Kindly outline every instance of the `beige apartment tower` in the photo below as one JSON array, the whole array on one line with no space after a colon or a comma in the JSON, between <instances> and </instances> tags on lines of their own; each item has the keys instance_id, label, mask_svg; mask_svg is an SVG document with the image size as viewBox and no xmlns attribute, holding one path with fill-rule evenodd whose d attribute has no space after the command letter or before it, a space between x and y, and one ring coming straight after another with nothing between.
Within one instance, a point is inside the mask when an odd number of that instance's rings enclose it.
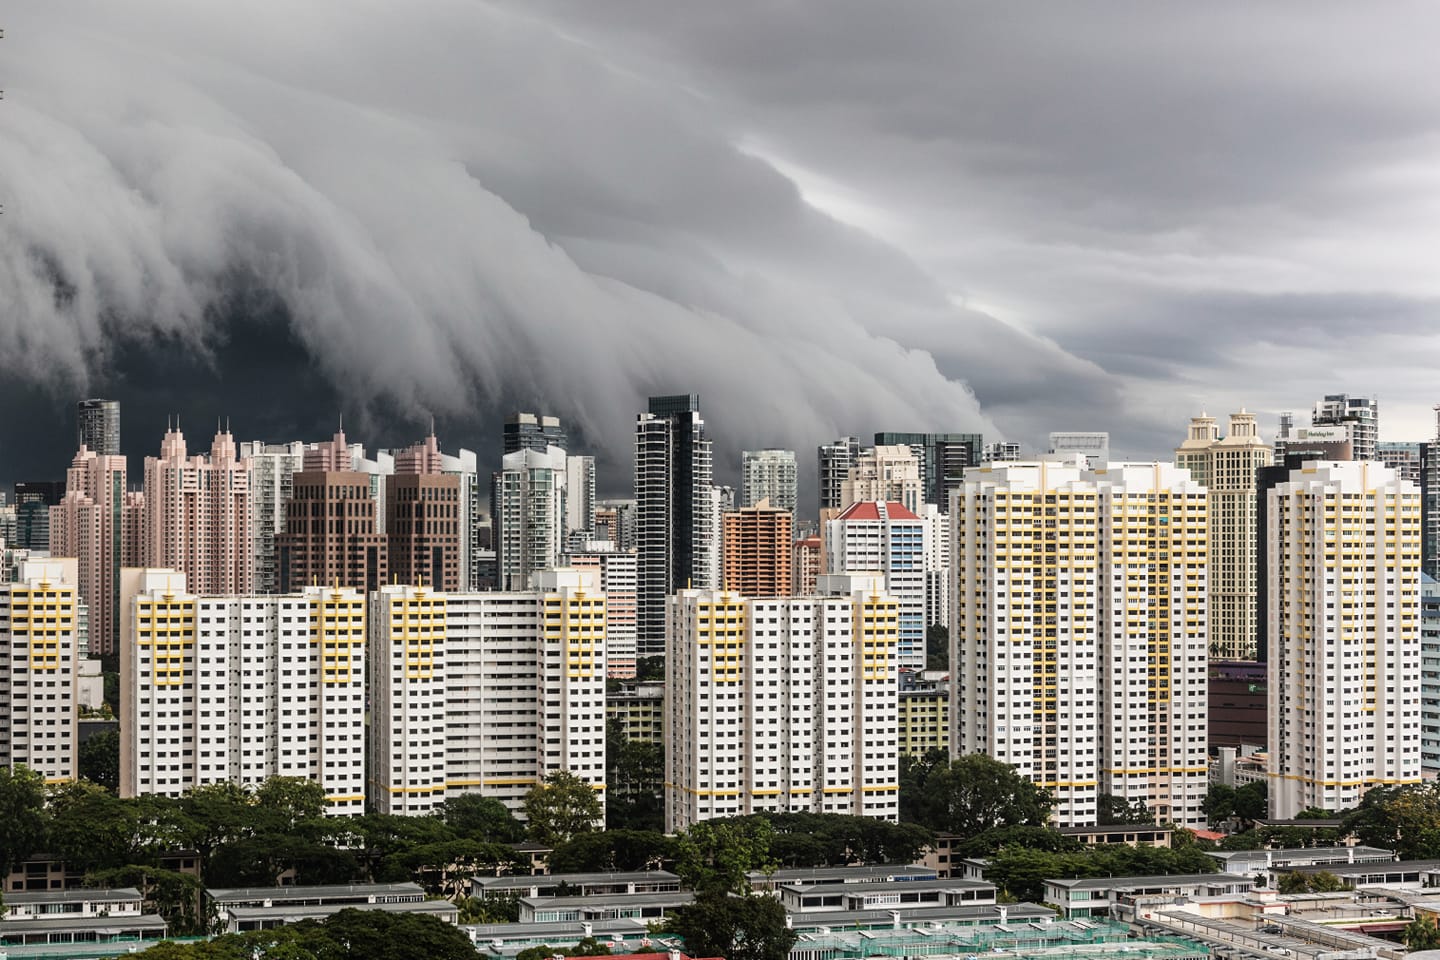
<instances>
[{"instance_id":1,"label":"beige apartment tower","mask_svg":"<svg viewBox=\"0 0 1440 960\"><path fill-rule=\"evenodd\" d=\"M1260 438L1255 415L1243 410L1230 416L1228 434L1221 439L1215 418L1203 415L1191 419L1188 437L1176 450L1176 465L1189 471L1193 479L1207 489L1209 498L1210 590L1209 652L1212 659L1257 659L1258 655L1257 536L1257 476L1260 469L1272 463L1272 448Z\"/></svg>"}]
</instances>

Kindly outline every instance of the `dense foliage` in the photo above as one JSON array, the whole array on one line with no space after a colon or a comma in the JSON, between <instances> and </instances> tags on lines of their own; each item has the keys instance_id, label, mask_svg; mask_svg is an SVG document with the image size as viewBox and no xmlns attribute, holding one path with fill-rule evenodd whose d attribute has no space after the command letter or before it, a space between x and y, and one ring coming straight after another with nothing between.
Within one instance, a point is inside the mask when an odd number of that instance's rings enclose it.
<instances>
[{"instance_id":1,"label":"dense foliage","mask_svg":"<svg viewBox=\"0 0 1440 960\"><path fill-rule=\"evenodd\" d=\"M456 927L432 916L346 909L322 921L306 921L269 930L225 935L206 942L184 944L163 942L137 955L152 960L474 960L476 952L468 937Z\"/></svg>"},{"instance_id":2,"label":"dense foliage","mask_svg":"<svg viewBox=\"0 0 1440 960\"><path fill-rule=\"evenodd\" d=\"M972 754L950 761L943 750L933 750L922 757L902 756L900 768L900 820L919 824L933 831L971 837L994 829L1017 826L1045 826L1055 803L1049 794L1009 765L983 754Z\"/></svg>"},{"instance_id":3,"label":"dense foliage","mask_svg":"<svg viewBox=\"0 0 1440 960\"><path fill-rule=\"evenodd\" d=\"M369 814L351 819L325 818L323 788L306 779L274 778L252 790L225 783L192 789L179 798L153 796L125 799L85 781L45 787L37 775L22 768L0 770L0 867L6 868L37 852L44 851L86 874L87 886L134 886L144 893L147 909L163 915L177 934L201 931L204 925L196 907L201 887L266 886L285 881L301 884L401 881L414 880L436 895L455 896L473 875L507 872L521 860L508 844L523 837L523 828L499 800L470 796L448 801L439 816L418 818ZM174 854L193 850L198 875L177 870Z\"/></svg>"}]
</instances>

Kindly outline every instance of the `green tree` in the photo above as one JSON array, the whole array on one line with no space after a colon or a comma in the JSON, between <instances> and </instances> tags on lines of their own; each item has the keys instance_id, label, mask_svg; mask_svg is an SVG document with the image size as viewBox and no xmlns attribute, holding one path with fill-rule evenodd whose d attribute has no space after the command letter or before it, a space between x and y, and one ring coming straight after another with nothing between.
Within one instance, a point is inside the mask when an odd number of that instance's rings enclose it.
<instances>
[{"instance_id":1,"label":"green tree","mask_svg":"<svg viewBox=\"0 0 1440 960\"><path fill-rule=\"evenodd\" d=\"M708 891L741 894L748 894L752 888L748 874L755 870L772 872L776 865L769 852L774 836L773 826L764 818L737 818L735 819L702 821L693 825L676 839L676 872L685 886L700 893Z\"/></svg>"},{"instance_id":2,"label":"green tree","mask_svg":"<svg viewBox=\"0 0 1440 960\"><path fill-rule=\"evenodd\" d=\"M950 648L948 627L940 624L930 624L926 630L926 669L936 671L950 671Z\"/></svg>"},{"instance_id":3,"label":"green tree","mask_svg":"<svg viewBox=\"0 0 1440 960\"><path fill-rule=\"evenodd\" d=\"M1236 816L1251 822L1268 816L1268 784L1264 781L1254 781L1235 789L1234 811Z\"/></svg>"},{"instance_id":4,"label":"green tree","mask_svg":"<svg viewBox=\"0 0 1440 960\"><path fill-rule=\"evenodd\" d=\"M660 832L609 829L605 831L579 834L554 849L548 860L551 873L622 871L657 869L666 861L673 857L675 842Z\"/></svg>"},{"instance_id":5,"label":"green tree","mask_svg":"<svg viewBox=\"0 0 1440 960\"><path fill-rule=\"evenodd\" d=\"M260 810L275 814L282 825L292 829L301 822L319 819L325 814L326 798L324 789L318 782L302 777L273 776L266 779L256 790L253 797L254 803Z\"/></svg>"},{"instance_id":6,"label":"green tree","mask_svg":"<svg viewBox=\"0 0 1440 960\"><path fill-rule=\"evenodd\" d=\"M523 839L525 828L514 816L505 804L494 798L471 793L447 799L442 806L440 817L459 837L483 842L504 843L513 843Z\"/></svg>"},{"instance_id":7,"label":"green tree","mask_svg":"<svg viewBox=\"0 0 1440 960\"><path fill-rule=\"evenodd\" d=\"M606 758L607 776L606 821L609 828L648 830L662 830L664 813L661 787L664 776L664 753L662 745L648 741L632 740L626 737L622 725L613 717L606 724Z\"/></svg>"},{"instance_id":8,"label":"green tree","mask_svg":"<svg viewBox=\"0 0 1440 960\"><path fill-rule=\"evenodd\" d=\"M118 791L120 736L118 730L105 730L90 737L80 744L77 757L80 777L107 789L113 793Z\"/></svg>"},{"instance_id":9,"label":"green tree","mask_svg":"<svg viewBox=\"0 0 1440 960\"><path fill-rule=\"evenodd\" d=\"M83 781L50 786L47 798L48 820L45 843L49 852L63 858L72 869L86 870L118 867L145 857L140 846L142 826L137 802L122 800L98 785Z\"/></svg>"},{"instance_id":10,"label":"green tree","mask_svg":"<svg viewBox=\"0 0 1440 960\"><path fill-rule=\"evenodd\" d=\"M719 889L708 889L698 894L692 902L677 909L667 920L666 930L684 938L687 954L702 957L722 957L728 960L786 960L798 936L787 925L786 911L777 898L764 894L731 894Z\"/></svg>"},{"instance_id":11,"label":"green tree","mask_svg":"<svg viewBox=\"0 0 1440 960\"><path fill-rule=\"evenodd\" d=\"M929 777L938 769L949 763L948 753L944 750L935 748L920 756L906 754L899 757L898 783L899 787L899 818L902 822L921 823L921 807Z\"/></svg>"},{"instance_id":12,"label":"green tree","mask_svg":"<svg viewBox=\"0 0 1440 960\"><path fill-rule=\"evenodd\" d=\"M927 778L917 804L918 822L936 831L971 836L999 827L1022 825L1042 826L1047 823L1054 801L1046 791L1018 773L1009 765L983 754L971 754L934 769Z\"/></svg>"},{"instance_id":13,"label":"green tree","mask_svg":"<svg viewBox=\"0 0 1440 960\"><path fill-rule=\"evenodd\" d=\"M190 935L207 933L207 925L201 913L201 889L199 880L191 874L146 865L128 865L88 873L85 878L85 886L93 888L112 888L134 887L142 893L145 910L160 915L166 922L172 935Z\"/></svg>"},{"instance_id":14,"label":"green tree","mask_svg":"<svg viewBox=\"0 0 1440 960\"><path fill-rule=\"evenodd\" d=\"M594 830L604 811L594 789L585 781L566 770L557 770L529 791L524 798L523 807L528 823L527 831L530 838L537 842L553 846L563 843L578 834Z\"/></svg>"},{"instance_id":15,"label":"green tree","mask_svg":"<svg viewBox=\"0 0 1440 960\"><path fill-rule=\"evenodd\" d=\"M1208 822L1212 825L1216 825L1232 817L1235 813L1235 788L1224 784L1212 783L1208 787L1205 799L1202 804L1202 811L1206 814Z\"/></svg>"},{"instance_id":16,"label":"green tree","mask_svg":"<svg viewBox=\"0 0 1440 960\"><path fill-rule=\"evenodd\" d=\"M43 810L45 791L43 776L21 765L12 767L0 766L0 877L4 877L18 864L26 859L44 841L46 824Z\"/></svg>"},{"instance_id":17,"label":"green tree","mask_svg":"<svg viewBox=\"0 0 1440 960\"><path fill-rule=\"evenodd\" d=\"M1328 871L1320 871L1310 876L1309 886L1311 891L1317 893L1323 893L1340 892L1347 889L1345 885L1338 876Z\"/></svg>"},{"instance_id":18,"label":"green tree","mask_svg":"<svg viewBox=\"0 0 1440 960\"><path fill-rule=\"evenodd\" d=\"M1429 859L1440 857L1440 780L1421 784L1375 788L1367 791L1360 804L1345 817L1344 825L1355 832L1364 843L1394 850L1402 860Z\"/></svg>"},{"instance_id":19,"label":"green tree","mask_svg":"<svg viewBox=\"0 0 1440 960\"><path fill-rule=\"evenodd\" d=\"M635 678L637 682L656 681L663 681L665 677L665 660L663 656L642 657L637 660L637 673Z\"/></svg>"},{"instance_id":20,"label":"green tree","mask_svg":"<svg viewBox=\"0 0 1440 960\"><path fill-rule=\"evenodd\" d=\"M1155 821L1154 816L1144 802L1138 799L1128 801L1120 797L1102 793L1097 797L1097 826L1116 825L1153 825Z\"/></svg>"},{"instance_id":21,"label":"green tree","mask_svg":"<svg viewBox=\"0 0 1440 960\"><path fill-rule=\"evenodd\" d=\"M1404 943L1409 950L1414 952L1440 949L1440 929L1437 925L1435 918L1429 915L1418 917L1406 926L1403 933Z\"/></svg>"}]
</instances>

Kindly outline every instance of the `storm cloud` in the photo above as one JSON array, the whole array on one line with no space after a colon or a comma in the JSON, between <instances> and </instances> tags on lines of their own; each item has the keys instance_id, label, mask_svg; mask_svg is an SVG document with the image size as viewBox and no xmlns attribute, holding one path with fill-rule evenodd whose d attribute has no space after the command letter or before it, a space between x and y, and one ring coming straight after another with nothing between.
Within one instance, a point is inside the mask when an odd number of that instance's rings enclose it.
<instances>
[{"instance_id":1,"label":"storm cloud","mask_svg":"<svg viewBox=\"0 0 1440 960\"><path fill-rule=\"evenodd\" d=\"M27 4L6 21L0 115L0 392L34 406L112 384L146 394L151 408L210 413L222 396L239 436L314 435L341 408L363 418L373 442L402 442L438 414L445 446L484 446L506 408L540 408L566 418L623 489L633 415L649 392L700 392L726 479L742 445L808 449L837 435L885 429L977 430L1037 445L1050 428L1111 429L1121 453L1163 454L1197 407L1303 408L1322 391L1380 393L1384 420L1407 403L1425 420L1435 309L1437 71L1423 41L1428 9L1048 5L584 2L256 3L242 6L140 1ZM43 461L14 429L0 441L8 472L57 473L65 453ZM127 447L137 454L157 446L160 427L126 418Z\"/></svg>"}]
</instances>

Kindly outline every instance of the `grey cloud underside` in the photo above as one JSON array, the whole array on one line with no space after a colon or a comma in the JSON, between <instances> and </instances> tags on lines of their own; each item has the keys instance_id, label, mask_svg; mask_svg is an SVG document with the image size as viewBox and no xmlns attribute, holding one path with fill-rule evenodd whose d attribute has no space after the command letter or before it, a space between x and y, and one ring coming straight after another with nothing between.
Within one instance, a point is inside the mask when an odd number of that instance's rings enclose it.
<instances>
[{"instance_id":1,"label":"grey cloud underside","mask_svg":"<svg viewBox=\"0 0 1440 960\"><path fill-rule=\"evenodd\" d=\"M698 391L726 458L743 445L780 444L804 450L837 434L887 428L998 430L1022 423L1026 395L1046 384L1065 402L1115 410L1117 383L1091 364L979 311L955 308L937 281L904 252L813 210L785 176L739 147L743 131L689 90L618 68L605 53L521 12L467 3L383 6L261 4L226 10L152 0L118 10L95 2L30 6L7 28L6 99L0 115L0 182L12 186L0 235L0 372L11 383L45 384L58 393L102 381L127 350L192 352L220 381L249 320L235 285L274 296L266 316L290 325L279 346L308 355L282 369L325 379L347 404L379 406L417 422L436 411L464 435L511 403L559 411L623 470L633 415L648 392ZM126 424L158 435L157 424Z\"/></svg>"},{"instance_id":2,"label":"grey cloud underside","mask_svg":"<svg viewBox=\"0 0 1440 960\"><path fill-rule=\"evenodd\" d=\"M1381 394L1392 438L1426 435L1436 391L1416 359L1433 357L1440 290L1432 258L1440 239L1440 64L1430 51L1440 12L1424 3L1161 4L1130 2L992 4L925 0L899 5L840 0L822 5L744 0L718 5L540 0L544 15L593 43L685 81L721 101L774 154L847 186L898 223L893 234L933 277L1112 375L1123 387L1123 405L1083 409L1087 422L1116 431L1124 452L1153 455L1171 447L1196 404L1275 410L1307 406L1317 390ZM1065 386L1036 394L1026 411L1031 423L1056 414ZM972 380L988 409L992 394Z\"/></svg>"}]
</instances>

